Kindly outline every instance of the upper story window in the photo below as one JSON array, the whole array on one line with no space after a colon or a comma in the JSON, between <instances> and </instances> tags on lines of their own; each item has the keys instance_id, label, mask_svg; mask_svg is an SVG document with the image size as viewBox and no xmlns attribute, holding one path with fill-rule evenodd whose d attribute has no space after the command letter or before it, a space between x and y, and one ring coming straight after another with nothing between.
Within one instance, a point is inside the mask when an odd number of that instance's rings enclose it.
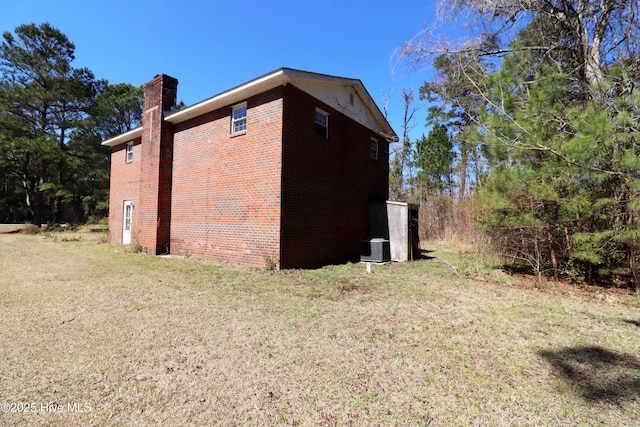
<instances>
[{"instance_id":1,"label":"upper story window","mask_svg":"<svg viewBox=\"0 0 640 427\"><path fill-rule=\"evenodd\" d=\"M316 109L315 114L315 130L318 135L326 139L328 138L328 113L325 112L319 109Z\"/></svg>"},{"instance_id":2,"label":"upper story window","mask_svg":"<svg viewBox=\"0 0 640 427\"><path fill-rule=\"evenodd\" d=\"M248 104L244 103L233 107L232 112L232 125L231 123L232 134L240 134L246 132L247 124L247 105Z\"/></svg>"},{"instance_id":3,"label":"upper story window","mask_svg":"<svg viewBox=\"0 0 640 427\"><path fill-rule=\"evenodd\" d=\"M376 139L372 138L370 142L370 157L373 159L377 160L378 158L378 142Z\"/></svg>"},{"instance_id":4,"label":"upper story window","mask_svg":"<svg viewBox=\"0 0 640 427\"><path fill-rule=\"evenodd\" d=\"M129 141L131 142L128 142L126 147L125 162L128 163L133 161L134 147L133 141Z\"/></svg>"}]
</instances>

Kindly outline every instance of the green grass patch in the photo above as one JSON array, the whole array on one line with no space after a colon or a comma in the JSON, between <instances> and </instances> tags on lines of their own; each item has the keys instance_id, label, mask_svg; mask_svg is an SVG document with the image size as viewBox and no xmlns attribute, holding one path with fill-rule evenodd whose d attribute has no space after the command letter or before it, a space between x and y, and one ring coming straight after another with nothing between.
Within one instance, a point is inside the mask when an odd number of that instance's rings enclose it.
<instances>
[{"instance_id":1,"label":"green grass patch","mask_svg":"<svg viewBox=\"0 0 640 427\"><path fill-rule=\"evenodd\" d=\"M0 394L2 401L90 405L88 412L37 413L1 413L1 422L10 425L253 425L636 425L640 415L640 359L638 345L640 303L634 295L610 291L591 292L559 285L524 281L488 268L477 268L469 255L438 246L431 259L373 267L370 275L363 264L348 264L312 270L277 271L221 265L195 259L163 258L136 253L89 239L43 239L37 236L7 235L0 237L0 269L0 340L4 343L0 363Z\"/></svg>"}]
</instances>

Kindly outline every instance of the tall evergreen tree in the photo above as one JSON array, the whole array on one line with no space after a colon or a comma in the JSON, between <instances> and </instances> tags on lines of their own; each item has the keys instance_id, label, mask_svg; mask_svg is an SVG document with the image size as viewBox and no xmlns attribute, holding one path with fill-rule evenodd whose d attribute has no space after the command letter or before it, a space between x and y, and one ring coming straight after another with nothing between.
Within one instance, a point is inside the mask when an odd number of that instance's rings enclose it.
<instances>
[{"instance_id":1,"label":"tall evergreen tree","mask_svg":"<svg viewBox=\"0 0 640 427\"><path fill-rule=\"evenodd\" d=\"M425 200L428 196L444 195L447 190L452 191L452 176L453 164L455 157L453 151L453 144L445 125L436 123L429 133L427 137L424 136L416 142L415 157L415 165L419 170L416 180L421 200Z\"/></svg>"},{"instance_id":2,"label":"tall evergreen tree","mask_svg":"<svg viewBox=\"0 0 640 427\"><path fill-rule=\"evenodd\" d=\"M45 221L84 221L87 217L104 215L107 211L109 170L109 151L100 145L100 141L137 127L141 121L142 103L142 89L126 84L109 85L106 81L97 80L89 69L73 67L75 46L63 33L46 22L40 25L31 24L18 26L13 33L5 32L0 47L0 175L3 179L0 193L1 221L29 221L37 225Z\"/></svg>"},{"instance_id":3,"label":"tall evergreen tree","mask_svg":"<svg viewBox=\"0 0 640 427\"><path fill-rule=\"evenodd\" d=\"M73 132L69 144L69 150L73 163L72 169L74 176L72 212L73 217L77 219L98 218L106 216L108 212L110 161L110 148L101 146L101 141L126 132L139 126L142 120L143 88L123 83L112 85L103 82L104 87L95 99L95 103L85 124Z\"/></svg>"},{"instance_id":4,"label":"tall evergreen tree","mask_svg":"<svg viewBox=\"0 0 640 427\"><path fill-rule=\"evenodd\" d=\"M53 220L59 219L63 203L68 200L71 193L67 187L69 183L68 145L70 133L81 125L84 120L96 94L94 76L89 70L73 68L71 64L74 59L74 46L62 32L46 23L41 25L30 24L17 27L14 34L5 31L0 49L0 100L2 107L0 118L0 146L8 173L21 184L24 194L24 200L28 215L33 222L39 225L47 216ZM44 210L48 206L50 210L47 215Z\"/></svg>"}]
</instances>

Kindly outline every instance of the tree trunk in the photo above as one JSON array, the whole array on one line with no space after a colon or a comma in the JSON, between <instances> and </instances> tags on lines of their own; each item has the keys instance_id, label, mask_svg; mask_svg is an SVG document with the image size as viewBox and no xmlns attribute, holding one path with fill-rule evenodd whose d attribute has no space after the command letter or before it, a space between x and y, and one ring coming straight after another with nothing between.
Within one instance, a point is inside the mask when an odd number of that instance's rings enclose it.
<instances>
[{"instance_id":1,"label":"tree trunk","mask_svg":"<svg viewBox=\"0 0 640 427\"><path fill-rule=\"evenodd\" d=\"M39 175L37 183L34 189L33 217L33 224L39 227L42 225L43 219L44 198L44 194L41 188L45 181L47 165L44 161L41 161L39 167Z\"/></svg>"},{"instance_id":2,"label":"tree trunk","mask_svg":"<svg viewBox=\"0 0 640 427\"><path fill-rule=\"evenodd\" d=\"M551 232L550 226L547 226L547 239L549 247L550 254L552 266L553 270L554 278L557 282L559 279L559 274L558 265L555 247L553 235Z\"/></svg>"},{"instance_id":3,"label":"tree trunk","mask_svg":"<svg viewBox=\"0 0 640 427\"><path fill-rule=\"evenodd\" d=\"M36 190L34 199L33 208L33 224L41 228L42 222L42 217L43 199L41 190Z\"/></svg>"},{"instance_id":4,"label":"tree trunk","mask_svg":"<svg viewBox=\"0 0 640 427\"><path fill-rule=\"evenodd\" d=\"M459 170L459 192L458 197L459 201L463 201L466 194L467 180L468 154L467 148L463 141L460 145L460 161L458 166Z\"/></svg>"},{"instance_id":5,"label":"tree trunk","mask_svg":"<svg viewBox=\"0 0 640 427\"><path fill-rule=\"evenodd\" d=\"M600 16L598 17L590 0L580 0L578 6L576 23L574 23L576 34L580 43L580 52L582 56L584 81L590 86L590 90L593 95L597 97L598 90L596 88L604 79L604 73L601 64L601 44L608 28L611 12L611 6L609 1L601 1L600 8Z\"/></svg>"}]
</instances>

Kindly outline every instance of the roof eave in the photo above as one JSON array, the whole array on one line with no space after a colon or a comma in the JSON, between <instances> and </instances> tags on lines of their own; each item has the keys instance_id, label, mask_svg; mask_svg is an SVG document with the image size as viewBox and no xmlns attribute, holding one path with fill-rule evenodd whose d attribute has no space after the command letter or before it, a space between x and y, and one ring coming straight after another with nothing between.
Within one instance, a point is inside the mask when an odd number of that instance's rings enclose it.
<instances>
[{"instance_id":1,"label":"roof eave","mask_svg":"<svg viewBox=\"0 0 640 427\"><path fill-rule=\"evenodd\" d=\"M233 88L179 111L165 117L165 120L173 124L180 123L192 118L205 114L223 106L231 104L235 102L240 102L250 96L273 88L283 84L290 80L286 73L286 69L282 68L275 71L257 78L239 86Z\"/></svg>"},{"instance_id":2,"label":"roof eave","mask_svg":"<svg viewBox=\"0 0 640 427\"><path fill-rule=\"evenodd\" d=\"M137 128L129 131L107 140L102 142L101 145L111 147L113 147L123 143L128 142L134 139L138 138L142 136L142 126Z\"/></svg>"},{"instance_id":3,"label":"roof eave","mask_svg":"<svg viewBox=\"0 0 640 427\"><path fill-rule=\"evenodd\" d=\"M233 88L179 111L167 115L164 120L173 124L177 124L213 111L219 108L241 102L249 97L288 83L295 84L296 79L310 78L336 83L340 83L355 86L357 91L361 91L363 99L375 117L379 134L390 142L397 142L399 139L373 99L359 79L339 77L287 68L281 68ZM138 128L103 142L102 145L112 147L142 136L142 128Z\"/></svg>"},{"instance_id":4,"label":"roof eave","mask_svg":"<svg viewBox=\"0 0 640 427\"><path fill-rule=\"evenodd\" d=\"M380 109L377 104L370 95L368 91L361 81L357 80L357 88L362 91L361 99L363 99L374 116L376 123L379 128L377 132L390 143L398 142L399 138Z\"/></svg>"}]
</instances>

